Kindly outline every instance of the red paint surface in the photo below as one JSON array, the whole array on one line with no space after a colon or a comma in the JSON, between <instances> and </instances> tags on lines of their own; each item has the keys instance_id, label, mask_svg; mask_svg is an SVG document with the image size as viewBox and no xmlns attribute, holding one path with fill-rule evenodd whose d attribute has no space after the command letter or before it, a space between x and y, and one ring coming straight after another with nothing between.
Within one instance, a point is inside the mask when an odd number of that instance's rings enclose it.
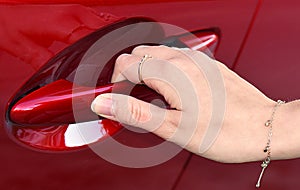
<instances>
[{"instance_id":1,"label":"red paint surface","mask_svg":"<svg viewBox=\"0 0 300 190\"><path fill-rule=\"evenodd\" d=\"M130 88L130 95L147 102L151 102L154 100L161 100L165 106L168 106L163 97L151 89L143 85L135 85L126 81L114 84L108 83L94 88L90 87L80 86L68 81L65 79L59 79L27 94L13 105L9 112L9 118L13 123L26 126L43 125L54 125L69 124L77 122L85 122L97 118L90 108L91 103L95 97L101 94L111 92L123 94L128 94ZM174 38L184 43L184 47L189 47L196 50L206 50L207 47L211 47L212 52L217 48L218 36L212 32L206 31L200 31L195 33L195 36L188 34ZM110 81L110 74L102 74L103 81ZM104 67L109 69L113 68L113 63L108 62ZM68 48L63 51L71 51L73 50ZM38 77L33 80L42 79ZM75 118L74 111L78 117ZM45 75L42 69L41 73Z\"/></svg>"},{"instance_id":2,"label":"red paint surface","mask_svg":"<svg viewBox=\"0 0 300 190\"><path fill-rule=\"evenodd\" d=\"M89 150L62 154L47 154L33 151L16 143L9 139L5 130L0 130L0 145L1 155L0 160L2 170L0 184L1 188L10 189L53 189L58 187L62 189L172 189L221 189L252 189L249 184L256 181L256 168L248 164L239 166L233 165L224 165L208 162L196 157L197 162L193 161L183 172L189 153L184 151L169 161L156 167L141 169L129 169L116 166L104 161ZM257 2L250 1L195 1L191 2L177 1L165 1L159 4L153 3L130 1L111 1L111 3L100 1L99 5L92 8L99 12L103 12L122 17L145 16L161 22L165 22L177 25L191 31L217 27L221 32L220 44L215 56L228 65L232 66L245 36ZM77 39L71 37L71 41L65 40L57 41L57 36L53 38L49 35L41 34L45 40L50 38L50 42L39 44L38 48L31 48L26 51L26 46L22 46L28 37L23 35L19 36L12 31L22 31L23 26L17 24L23 24L31 26L33 32L42 29L54 29L61 26L66 26L74 17L69 15L74 13L76 9L86 12L86 8L81 7L69 10L64 18L68 17L68 19L53 19L53 15L57 14L56 10L63 9L64 5L52 10L46 10L42 7L36 12L26 12L26 7L21 10L27 13L17 17L12 17L8 14L0 17L1 23L3 18L10 18L4 27L0 30L2 39L14 40L21 44L21 54L11 50L20 46L13 46L13 42L9 41L0 47L0 86L1 96L0 100L1 126L5 123L5 109L9 100L35 72L35 69L40 67L52 56L47 56L48 51L53 55ZM122 143L143 147L152 146L161 142L159 138L150 134L138 134L125 130L115 136ZM71 26L71 32L78 32L78 37L82 37L93 30L82 30L81 22ZM103 13L98 26L105 25L116 18ZM243 183L235 183L235 179L228 178L230 176L246 176ZM40 61L31 62L33 55L41 55ZM39 41L38 35L30 36L31 41ZM46 17L47 23L42 24L38 21ZM63 29L66 35L70 34L70 30ZM27 15L32 17L25 22ZM24 52L31 56L23 56ZM286 171L291 175L292 170ZM23 139L26 143L26 134ZM21 17L24 22L19 22ZM220 176L228 176L221 179ZM197 170L197 173L190 172ZM216 187L216 178L218 183ZM108 22L104 21L108 18Z\"/></svg>"},{"instance_id":3,"label":"red paint surface","mask_svg":"<svg viewBox=\"0 0 300 190\"><path fill-rule=\"evenodd\" d=\"M123 82L115 85L111 84L96 88L77 86L73 86L74 84L68 81L61 79L45 86L27 95L16 103L12 108L10 112L10 117L11 121L17 124L26 126L43 125L52 125L69 124L77 122L83 122L97 119L97 116L91 111L90 106L94 98L100 94L112 92L113 85L116 93L126 92L126 89L133 88L134 85L129 82ZM83 116L80 118L74 118L73 109L73 104L76 104L76 112ZM142 89L147 91L146 87Z\"/></svg>"},{"instance_id":4,"label":"red paint surface","mask_svg":"<svg viewBox=\"0 0 300 190\"><path fill-rule=\"evenodd\" d=\"M67 124L80 123L90 121L94 121L99 119L90 109L90 105L95 96L112 91L115 93L128 94L139 99L149 102L155 101L158 106L168 107L163 97L144 85L134 85L128 82L122 82L111 85L110 80L116 56L112 59L104 60L105 54L111 54L110 49L104 48L108 43L101 44L97 43L97 46L103 48L97 50L88 63L89 66L84 65L84 72L92 73L100 67L102 69L97 80L98 87L93 88L89 87L93 82L84 78L83 82L79 80L72 82L66 80L72 80L72 73L77 72L77 68L83 64L80 59L90 47L104 35L111 31L111 28L121 28L136 23L147 23L150 19L134 18L132 19L125 19L104 27L89 35L64 50L53 58L36 73L17 94L10 104L8 118L14 124L10 124L8 128L13 127L13 136L17 141L42 150L59 151L67 150L75 148L79 149L82 145L82 138L78 138L76 133L74 138L68 137L68 130L74 129L74 125ZM208 51L207 46L213 54L219 42L218 31L214 29L201 30L190 33L183 30L183 34L177 35L166 36L159 24L151 24L151 35L144 28L145 25L139 26L127 27L126 33L132 32L132 36L136 34L136 30L140 28L139 36L145 33L146 40L152 39L163 44L180 47L189 47L196 50ZM97 141L104 139L109 135L120 129L120 125L116 126L114 122L107 122L104 120L97 124L98 132L91 132L97 134ZM92 123L84 123L85 131L90 130L85 127L96 127ZM72 142L72 148L65 145L63 141ZM122 36L123 32L118 35L118 40L124 40ZM140 44L144 37L135 43ZM78 142L74 148L74 140ZM84 86L76 85L81 82ZM100 129L106 133L99 132ZM100 51L105 53L97 54ZM71 59L64 59L69 56ZM84 145L88 144L85 140Z\"/></svg>"},{"instance_id":5,"label":"red paint surface","mask_svg":"<svg viewBox=\"0 0 300 190\"><path fill-rule=\"evenodd\" d=\"M68 146L66 136L66 132L69 126L68 123L64 125L49 126L21 127L15 126L11 126L12 130L11 134L15 139L19 143L25 147L23 148L29 148L35 150L39 150L47 152L58 152L76 150L81 150L86 147L90 144L84 144L80 146ZM101 132L103 136L99 136L99 139L92 143L98 143L115 134L123 127L119 123L109 120L99 120L99 127Z\"/></svg>"},{"instance_id":6,"label":"red paint surface","mask_svg":"<svg viewBox=\"0 0 300 190\"><path fill-rule=\"evenodd\" d=\"M106 93L115 92L113 93L127 94L128 89L133 89L131 95L142 100L149 102L155 99L159 99L165 102L163 97L153 91L145 86L141 85L135 85L127 81L101 86L96 88L77 86L68 81L61 79L45 86L27 95L16 103L10 110L10 118L13 123L26 126L45 125L50 125L69 124L77 122L85 122L97 119L97 116L91 111L90 106L95 97L101 94ZM74 114L75 110L80 117L75 118Z\"/></svg>"}]
</instances>

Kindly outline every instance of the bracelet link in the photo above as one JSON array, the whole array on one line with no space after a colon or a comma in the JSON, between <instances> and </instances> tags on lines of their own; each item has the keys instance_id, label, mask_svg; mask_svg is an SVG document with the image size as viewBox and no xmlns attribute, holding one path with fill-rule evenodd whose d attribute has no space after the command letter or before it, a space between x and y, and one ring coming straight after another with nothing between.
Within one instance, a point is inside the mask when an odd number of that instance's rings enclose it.
<instances>
[{"instance_id":1,"label":"bracelet link","mask_svg":"<svg viewBox=\"0 0 300 190\"><path fill-rule=\"evenodd\" d=\"M266 121L264 125L269 128L268 134L268 138L267 143L263 151L265 153L267 153L267 155L265 159L261 164L262 170L259 176L256 186L258 189L260 186L261 180L264 172L268 165L270 164L271 160L271 142L273 133L272 132L273 123L275 115L275 114L277 110L280 105L285 104L285 102L281 100L278 100L277 103L274 108L270 119Z\"/></svg>"}]
</instances>

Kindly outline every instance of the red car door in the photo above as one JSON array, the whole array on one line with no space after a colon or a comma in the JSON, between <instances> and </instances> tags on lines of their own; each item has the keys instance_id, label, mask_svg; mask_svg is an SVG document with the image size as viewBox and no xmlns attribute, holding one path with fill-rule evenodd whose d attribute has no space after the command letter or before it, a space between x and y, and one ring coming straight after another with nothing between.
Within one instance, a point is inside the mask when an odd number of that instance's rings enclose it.
<instances>
[{"instance_id":1,"label":"red car door","mask_svg":"<svg viewBox=\"0 0 300 190\"><path fill-rule=\"evenodd\" d=\"M195 189L204 188L208 189L253 188L248 185L256 180L256 174L257 164L238 165L224 165L210 162L192 154L186 151L182 151L176 156L164 163L149 168L128 168L115 165L101 158L88 148L63 151L54 151L51 146L55 146L57 139L65 138L59 129L55 138L51 139L48 144L49 152L24 143L15 137L25 139L28 129L25 134L21 126L19 131L12 130L7 119L8 105L18 92L30 78L38 73L38 68L44 67L47 61L45 57L35 60L40 55L33 51L26 51L26 44L31 44L28 39L38 39L39 45L54 53L49 58L78 39L87 35L96 29L92 27L86 29L84 25L80 25L76 30L71 31L77 35L73 40L67 41L63 39L57 39L56 33L46 37L42 35L44 28L63 32L68 29L60 26L65 26L73 20L66 13L56 25L51 22L54 15L68 7L75 8L66 1L57 1L55 5L51 4L41 6L34 1L28 0L26 5L7 1L1 5L2 14L0 20L3 27L0 30L2 40L0 50L0 68L1 72L0 81L1 96L0 101L1 142L0 146L1 154L1 175L0 186L4 189L52 189L56 188L65 189ZM248 43L249 32L253 30L253 25L259 1L210 1L206 0L198 1L163 0L139 2L134 0L122 1L78 1L71 2L80 5L75 5L79 12L91 8L103 19L97 26L104 27L123 18L144 17L159 22L163 22L181 27L188 31L206 31L213 28L217 29L219 37L218 47L215 53L215 57L230 67L239 65L243 55L242 47ZM161 139L149 133L142 134L124 129L113 136L121 143L139 148L149 147L163 142ZM36 133L34 126L30 130L32 144L39 142L36 135L40 136L49 134L48 127L41 133ZM21 18L12 16L8 18L3 15L10 7L17 7L19 12L14 15L20 15L23 11L25 16ZM26 38L20 37L19 33L27 28L37 35ZM43 16L45 23L37 28L30 27L30 23L34 23ZM250 176L239 182L235 180L243 177L242 172ZM81 17L75 17L81 21L89 22ZM235 176L235 179L227 178L219 176ZM33 15L29 20L25 20L28 15ZM27 55L21 52L32 52ZM17 34L7 31L17 31ZM39 40L39 34L44 38ZM117 151L113 149L109 151Z\"/></svg>"}]
</instances>

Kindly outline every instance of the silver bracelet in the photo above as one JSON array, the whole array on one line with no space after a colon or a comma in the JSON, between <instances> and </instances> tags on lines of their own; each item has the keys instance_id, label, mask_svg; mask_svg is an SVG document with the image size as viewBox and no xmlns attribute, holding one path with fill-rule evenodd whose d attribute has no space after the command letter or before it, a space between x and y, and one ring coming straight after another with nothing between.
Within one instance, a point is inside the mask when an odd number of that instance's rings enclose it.
<instances>
[{"instance_id":1,"label":"silver bracelet","mask_svg":"<svg viewBox=\"0 0 300 190\"><path fill-rule=\"evenodd\" d=\"M258 188L260 187L260 183L264 172L268 165L270 164L271 160L271 147L272 131L273 123L276 111L280 105L284 104L286 102L279 100L278 99L277 103L274 108L270 119L265 123L265 127L268 127L269 129L268 134L268 138L267 143L263 151L264 153L268 153L264 161L263 159L262 165L261 163L262 170L259 176L259 178L257 182L256 187Z\"/></svg>"}]
</instances>

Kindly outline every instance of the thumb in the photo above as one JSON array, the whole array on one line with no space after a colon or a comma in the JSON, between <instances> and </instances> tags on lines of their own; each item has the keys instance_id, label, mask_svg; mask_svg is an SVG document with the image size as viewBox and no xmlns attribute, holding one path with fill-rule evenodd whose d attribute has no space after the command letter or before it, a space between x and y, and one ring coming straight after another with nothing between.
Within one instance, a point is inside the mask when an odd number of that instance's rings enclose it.
<instances>
[{"instance_id":1,"label":"thumb","mask_svg":"<svg viewBox=\"0 0 300 190\"><path fill-rule=\"evenodd\" d=\"M94 101L92 102L91 107L92 111L101 116L109 119L117 121L123 124L141 128L146 130L152 132L163 126L166 120L167 121L166 117L167 115L167 110L161 108L149 103L142 101L130 96L119 94L109 93L105 93L107 94L102 94L96 97Z\"/></svg>"}]
</instances>

